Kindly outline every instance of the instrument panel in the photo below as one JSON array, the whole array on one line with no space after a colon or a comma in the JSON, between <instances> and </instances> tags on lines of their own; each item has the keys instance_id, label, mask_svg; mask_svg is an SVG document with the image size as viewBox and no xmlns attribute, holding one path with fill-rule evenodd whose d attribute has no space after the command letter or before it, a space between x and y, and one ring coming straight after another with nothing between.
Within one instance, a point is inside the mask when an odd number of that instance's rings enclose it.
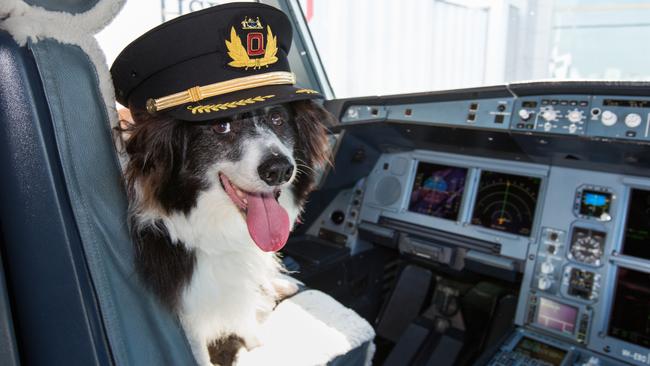
<instances>
[{"instance_id":1,"label":"instrument panel","mask_svg":"<svg viewBox=\"0 0 650 366\"><path fill-rule=\"evenodd\" d=\"M402 223L453 235L459 239L455 245L440 243L432 235L430 242L413 231L411 240L400 240L398 249L402 252L441 264L452 265L464 253L469 258L471 253L488 265L501 266L509 260L514 268L521 263L524 275L516 323L535 332L563 340L626 362L649 359L650 331L650 260L647 239L650 235L650 179L584 170L418 150L409 152L383 154L364 183L366 191L359 214L360 223L384 226L388 223Z\"/></svg>"},{"instance_id":2,"label":"instrument panel","mask_svg":"<svg viewBox=\"0 0 650 366\"><path fill-rule=\"evenodd\" d=\"M425 151L416 151L404 153L382 155L366 182L367 190L359 216L362 222L378 224L382 218L453 233L479 241L494 254L499 254L506 258L524 260L528 245L534 236L540 199L543 195L544 178L548 173L548 167L525 164L508 163L496 160Z\"/></svg>"},{"instance_id":3,"label":"instrument panel","mask_svg":"<svg viewBox=\"0 0 650 366\"><path fill-rule=\"evenodd\" d=\"M356 137L362 135L377 152L372 165L355 184L355 190L364 192L357 200L353 228L357 247L366 240L395 247L403 254L458 269L478 261L483 267L523 273L515 321L519 330L500 355L507 365L511 356L541 360L541 364L582 365L650 365L650 133L650 83L534 83L406 96L363 98L338 104L343 131Z\"/></svg>"}]
</instances>

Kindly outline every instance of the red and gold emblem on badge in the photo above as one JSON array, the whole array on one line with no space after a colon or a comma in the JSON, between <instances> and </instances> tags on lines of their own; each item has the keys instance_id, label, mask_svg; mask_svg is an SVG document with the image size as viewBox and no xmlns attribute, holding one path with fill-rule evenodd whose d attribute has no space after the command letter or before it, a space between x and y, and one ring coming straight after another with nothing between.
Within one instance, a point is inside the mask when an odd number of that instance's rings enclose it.
<instances>
[{"instance_id":1,"label":"red and gold emblem on badge","mask_svg":"<svg viewBox=\"0 0 650 366\"><path fill-rule=\"evenodd\" d=\"M232 60L228 65L239 68L247 68L259 69L277 62L277 38L272 32L271 28L267 24L266 45L264 42L264 33L255 31L264 29L258 16L255 20L246 16L242 22L242 30L247 30L246 37L246 48L243 44L234 27L231 27L230 40L226 40L226 46L228 50L228 54Z\"/></svg>"}]
</instances>

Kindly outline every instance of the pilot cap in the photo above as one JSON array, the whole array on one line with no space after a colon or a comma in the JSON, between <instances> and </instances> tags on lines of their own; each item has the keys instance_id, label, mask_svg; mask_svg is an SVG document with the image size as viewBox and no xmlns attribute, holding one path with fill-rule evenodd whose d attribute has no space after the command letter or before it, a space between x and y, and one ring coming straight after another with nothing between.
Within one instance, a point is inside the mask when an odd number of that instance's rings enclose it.
<instances>
[{"instance_id":1,"label":"pilot cap","mask_svg":"<svg viewBox=\"0 0 650 366\"><path fill-rule=\"evenodd\" d=\"M295 86L295 76L290 70L288 56L292 39L291 23L283 12L273 7L257 3L229 3L194 12L166 22L142 35L123 50L112 65L111 71L118 103L133 109L145 109L152 114L167 114L178 119L190 121L203 121L224 117L269 105L323 97L316 91Z\"/></svg>"}]
</instances>

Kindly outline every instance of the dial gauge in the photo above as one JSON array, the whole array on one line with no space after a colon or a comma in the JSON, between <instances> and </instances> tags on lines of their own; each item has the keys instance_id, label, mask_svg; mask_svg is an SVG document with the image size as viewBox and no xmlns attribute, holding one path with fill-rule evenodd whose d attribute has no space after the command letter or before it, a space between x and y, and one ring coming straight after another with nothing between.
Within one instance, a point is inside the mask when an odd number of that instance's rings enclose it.
<instances>
[{"instance_id":1,"label":"dial gauge","mask_svg":"<svg viewBox=\"0 0 650 366\"><path fill-rule=\"evenodd\" d=\"M606 234L605 232L583 228L576 227L573 232L569 255L574 261L592 265L600 265L604 249Z\"/></svg>"}]
</instances>

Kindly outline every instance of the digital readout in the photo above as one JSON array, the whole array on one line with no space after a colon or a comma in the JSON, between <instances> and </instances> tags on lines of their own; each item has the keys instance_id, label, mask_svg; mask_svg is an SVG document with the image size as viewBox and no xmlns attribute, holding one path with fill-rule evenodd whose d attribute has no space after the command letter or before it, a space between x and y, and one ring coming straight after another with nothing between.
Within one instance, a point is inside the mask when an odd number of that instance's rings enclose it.
<instances>
[{"instance_id":1,"label":"digital readout","mask_svg":"<svg viewBox=\"0 0 650 366\"><path fill-rule=\"evenodd\" d=\"M632 100L610 99L606 99L602 102L604 106L627 107L634 108L650 108L650 101L640 100Z\"/></svg>"}]
</instances>

